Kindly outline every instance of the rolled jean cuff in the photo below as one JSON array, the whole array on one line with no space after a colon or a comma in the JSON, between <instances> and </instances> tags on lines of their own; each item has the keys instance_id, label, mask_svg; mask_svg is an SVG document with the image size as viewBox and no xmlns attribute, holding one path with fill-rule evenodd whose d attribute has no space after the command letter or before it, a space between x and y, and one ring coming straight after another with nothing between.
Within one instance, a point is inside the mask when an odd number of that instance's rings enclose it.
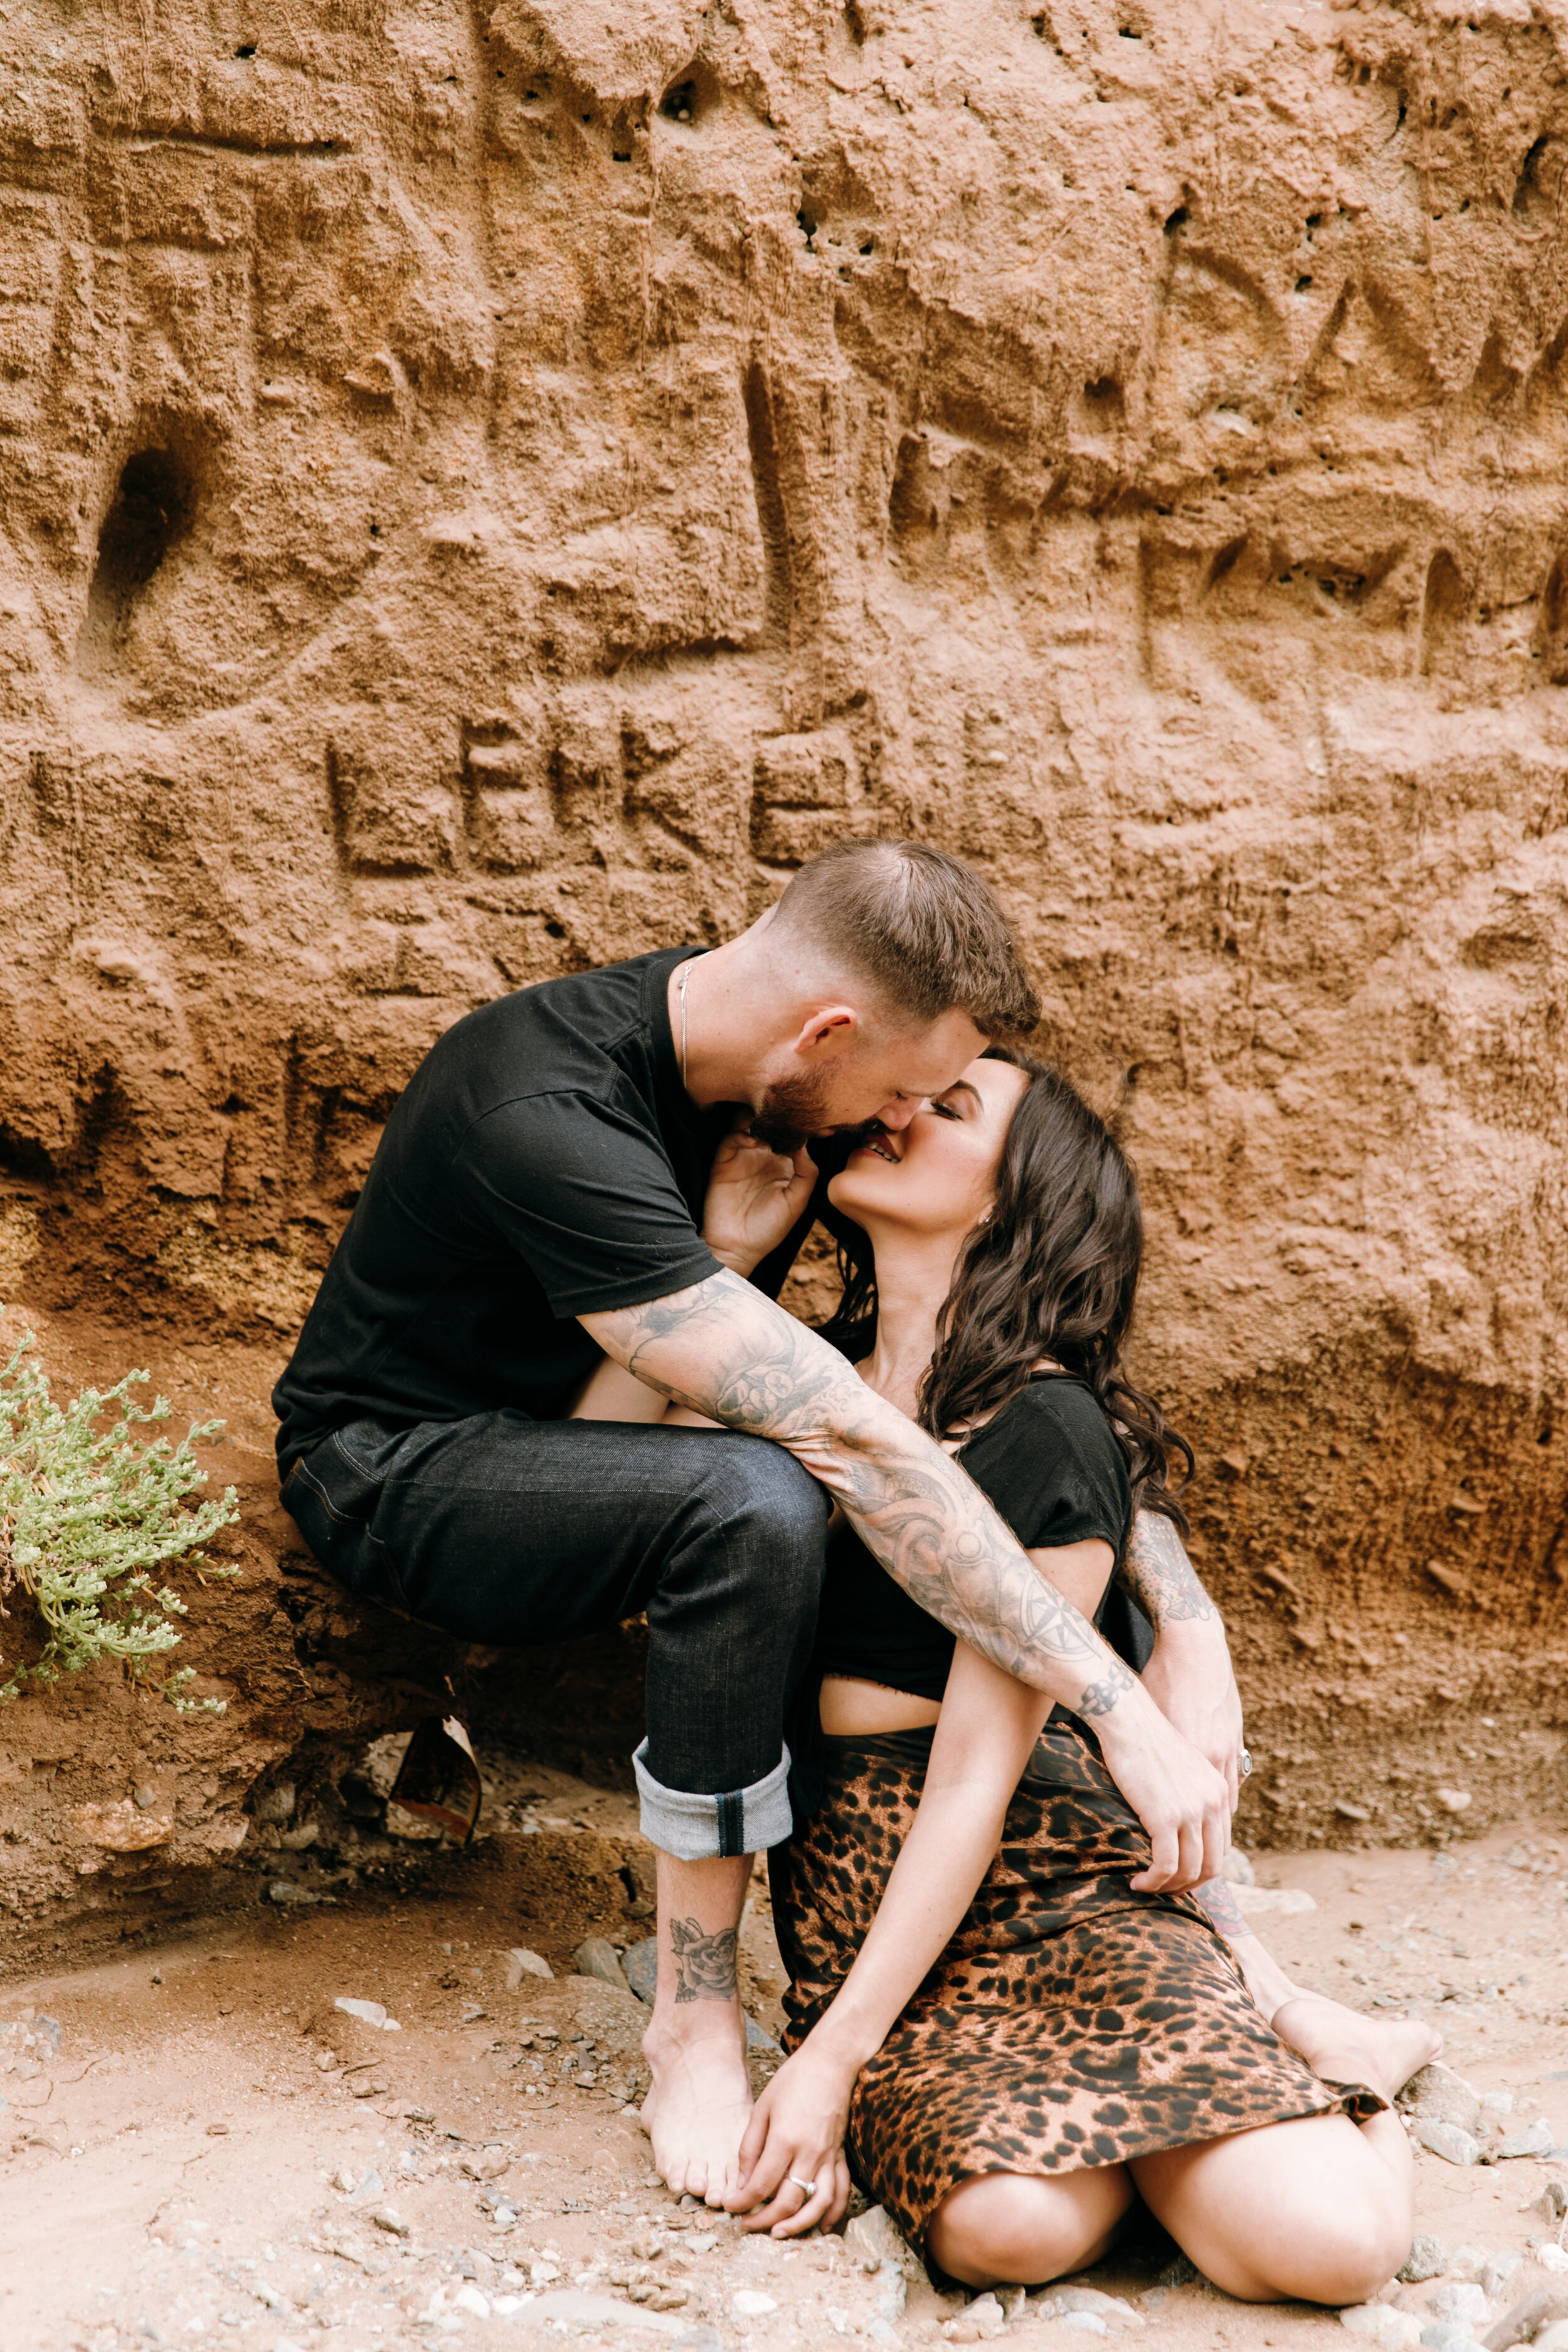
<instances>
[{"instance_id":1,"label":"rolled jean cuff","mask_svg":"<svg viewBox=\"0 0 1568 2352\"><path fill-rule=\"evenodd\" d=\"M632 1759L640 1800L640 1830L652 1844L678 1860L691 1862L752 1853L783 1843L791 1833L793 1822L787 1790L791 1757L786 1745L777 1766L762 1780L741 1790L710 1796L670 1790L655 1780L645 1764L649 1743L645 1739Z\"/></svg>"}]
</instances>

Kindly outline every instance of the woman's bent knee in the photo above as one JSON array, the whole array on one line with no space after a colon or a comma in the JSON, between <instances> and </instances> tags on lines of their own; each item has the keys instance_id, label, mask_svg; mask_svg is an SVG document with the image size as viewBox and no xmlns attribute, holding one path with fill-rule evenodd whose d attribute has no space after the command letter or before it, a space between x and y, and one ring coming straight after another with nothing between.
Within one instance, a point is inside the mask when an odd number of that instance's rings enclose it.
<instances>
[{"instance_id":1,"label":"woman's bent knee","mask_svg":"<svg viewBox=\"0 0 1568 2352\"><path fill-rule=\"evenodd\" d=\"M979 2286L999 2284L1037 2284L1088 2266L1106 2250L1131 2200L1131 2186L1124 2168L1116 2166L1073 2172L1058 2178L996 2173L973 2177L950 2192L933 2219L930 2233L931 2251L943 2270L964 2284Z\"/></svg>"},{"instance_id":2,"label":"woman's bent knee","mask_svg":"<svg viewBox=\"0 0 1568 2352\"><path fill-rule=\"evenodd\" d=\"M1402 2139L1388 2160L1342 2116L1290 2121L1139 2160L1133 2172L1148 2205L1201 2271L1226 2292L1246 2302L1290 2298L1332 2305L1369 2300L1387 2282L1409 2252L1413 2208L1408 2157Z\"/></svg>"},{"instance_id":3,"label":"woman's bent knee","mask_svg":"<svg viewBox=\"0 0 1568 2352\"><path fill-rule=\"evenodd\" d=\"M1304 2298L1333 2306L1369 2301L1394 2276L1409 2254L1412 2232L1409 2219L1385 2213L1337 2217L1304 2253L1303 2282L1290 2290Z\"/></svg>"}]
</instances>

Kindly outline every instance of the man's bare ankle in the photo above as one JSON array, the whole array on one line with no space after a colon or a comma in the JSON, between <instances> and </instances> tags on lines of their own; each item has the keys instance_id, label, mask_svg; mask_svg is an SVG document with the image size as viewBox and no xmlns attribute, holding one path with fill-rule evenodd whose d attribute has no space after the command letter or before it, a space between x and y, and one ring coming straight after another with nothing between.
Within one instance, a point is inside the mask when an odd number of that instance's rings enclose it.
<instances>
[{"instance_id":1,"label":"man's bare ankle","mask_svg":"<svg viewBox=\"0 0 1568 2352\"><path fill-rule=\"evenodd\" d=\"M743 2049L743 2025L739 2001L735 2000L657 2008L641 2041L644 2056L653 2064L699 2048Z\"/></svg>"}]
</instances>

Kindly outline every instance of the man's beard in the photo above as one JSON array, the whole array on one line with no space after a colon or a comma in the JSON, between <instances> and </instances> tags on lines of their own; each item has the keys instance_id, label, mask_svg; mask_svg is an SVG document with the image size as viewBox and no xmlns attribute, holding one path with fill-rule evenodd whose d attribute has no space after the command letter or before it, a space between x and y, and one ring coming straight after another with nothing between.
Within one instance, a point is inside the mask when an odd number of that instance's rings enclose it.
<instances>
[{"instance_id":1,"label":"man's beard","mask_svg":"<svg viewBox=\"0 0 1568 2352\"><path fill-rule=\"evenodd\" d=\"M828 1073L818 1070L797 1072L768 1087L751 1120L751 1132L773 1151L792 1156L814 1135L825 1131L829 1123L824 1116L829 1092Z\"/></svg>"}]
</instances>

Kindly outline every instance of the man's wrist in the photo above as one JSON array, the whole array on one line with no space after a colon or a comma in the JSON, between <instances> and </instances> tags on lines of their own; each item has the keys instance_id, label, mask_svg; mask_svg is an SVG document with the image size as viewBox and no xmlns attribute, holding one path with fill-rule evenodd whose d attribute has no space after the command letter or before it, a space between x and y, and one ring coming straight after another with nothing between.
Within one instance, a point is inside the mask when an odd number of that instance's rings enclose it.
<instances>
[{"instance_id":1,"label":"man's wrist","mask_svg":"<svg viewBox=\"0 0 1568 2352\"><path fill-rule=\"evenodd\" d=\"M1129 1674L1125 1683L1101 1709L1086 1715L1082 1701L1075 1710L1089 1721L1102 1750L1119 1744L1124 1738L1135 1740L1148 1730L1150 1716L1163 1720L1160 1711L1140 1679Z\"/></svg>"}]
</instances>

